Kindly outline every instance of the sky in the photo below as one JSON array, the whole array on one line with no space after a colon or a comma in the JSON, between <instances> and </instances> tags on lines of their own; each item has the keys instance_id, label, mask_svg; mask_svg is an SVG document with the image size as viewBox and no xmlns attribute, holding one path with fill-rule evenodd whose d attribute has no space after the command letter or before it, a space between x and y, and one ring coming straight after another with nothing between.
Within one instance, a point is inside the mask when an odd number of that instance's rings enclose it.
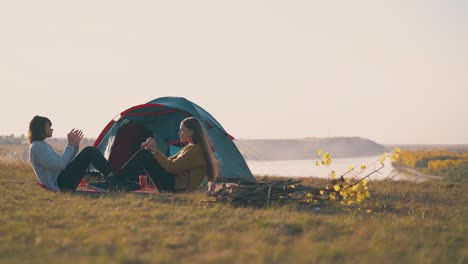
<instances>
[{"instance_id":1,"label":"sky","mask_svg":"<svg viewBox=\"0 0 468 264\"><path fill-rule=\"evenodd\" d=\"M468 144L468 1L459 0L421 1L406 0L308 1L241 0L231 1L114 1L85 0L79 1L48 0L36 1L6 1L0 1L0 110L1 116L0 135L26 134L29 122L35 114L49 117L53 121L54 137L64 137L71 128L81 128L87 138L96 138L107 123L125 109L165 96L179 96L195 102L213 115L231 135L237 138L256 139L355 136L367 138L383 144Z\"/></svg>"}]
</instances>

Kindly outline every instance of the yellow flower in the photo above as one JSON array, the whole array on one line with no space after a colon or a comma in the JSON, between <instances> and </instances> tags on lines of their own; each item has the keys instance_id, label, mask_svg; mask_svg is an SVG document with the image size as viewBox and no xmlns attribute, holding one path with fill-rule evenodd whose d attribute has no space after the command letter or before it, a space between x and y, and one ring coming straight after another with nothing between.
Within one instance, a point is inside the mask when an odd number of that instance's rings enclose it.
<instances>
[{"instance_id":1,"label":"yellow flower","mask_svg":"<svg viewBox=\"0 0 468 264\"><path fill-rule=\"evenodd\" d=\"M387 153L386 153L382 154L382 155L380 159L380 163L383 164L385 162L387 155Z\"/></svg>"},{"instance_id":2,"label":"yellow flower","mask_svg":"<svg viewBox=\"0 0 468 264\"><path fill-rule=\"evenodd\" d=\"M372 213L372 210L368 209L367 208L366 213Z\"/></svg>"},{"instance_id":3,"label":"yellow flower","mask_svg":"<svg viewBox=\"0 0 468 264\"><path fill-rule=\"evenodd\" d=\"M338 192L341 188L338 184L333 186L334 190Z\"/></svg>"},{"instance_id":4,"label":"yellow flower","mask_svg":"<svg viewBox=\"0 0 468 264\"><path fill-rule=\"evenodd\" d=\"M365 199L365 196L364 195L359 193L357 196L357 198L356 198L359 203Z\"/></svg>"},{"instance_id":5,"label":"yellow flower","mask_svg":"<svg viewBox=\"0 0 468 264\"><path fill-rule=\"evenodd\" d=\"M336 178L336 174L335 171L332 171L330 175L332 179L335 179Z\"/></svg>"},{"instance_id":6,"label":"yellow flower","mask_svg":"<svg viewBox=\"0 0 468 264\"><path fill-rule=\"evenodd\" d=\"M316 161L315 164L317 166L321 165L320 164L319 161Z\"/></svg>"},{"instance_id":7,"label":"yellow flower","mask_svg":"<svg viewBox=\"0 0 468 264\"><path fill-rule=\"evenodd\" d=\"M323 151L322 149L318 149L317 152L317 153L320 157L321 155L322 157Z\"/></svg>"},{"instance_id":8,"label":"yellow flower","mask_svg":"<svg viewBox=\"0 0 468 264\"><path fill-rule=\"evenodd\" d=\"M324 191L322 190L320 190L320 195L323 195L324 193Z\"/></svg>"},{"instance_id":9,"label":"yellow flower","mask_svg":"<svg viewBox=\"0 0 468 264\"><path fill-rule=\"evenodd\" d=\"M341 189L340 194L343 198L343 199L347 199L348 195L348 193L343 189Z\"/></svg>"},{"instance_id":10,"label":"yellow flower","mask_svg":"<svg viewBox=\"0 0 468 264\"><path fill-rule=\"evenodd\" d=\"M362 170L366 169L366 165L361 165L361 170Z\"/></svg>"}]
</instances>

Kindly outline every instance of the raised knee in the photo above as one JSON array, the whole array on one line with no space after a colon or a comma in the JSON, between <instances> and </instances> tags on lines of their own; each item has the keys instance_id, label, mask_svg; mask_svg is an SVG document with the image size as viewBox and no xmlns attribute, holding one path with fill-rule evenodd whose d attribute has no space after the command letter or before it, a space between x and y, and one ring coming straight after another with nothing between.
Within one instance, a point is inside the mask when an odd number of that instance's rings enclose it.
<instances>
[{"instance_id":1,"label":"raised knee","mask_svg":"<svg viewBox=\"0 0 468 264\"><path fill-rule=\"evenodd\" d=\"M86 147L81 151L92 152L98 152L100 151L96 148L92 146L88 146Z\"/></svg>"}]
</instances>

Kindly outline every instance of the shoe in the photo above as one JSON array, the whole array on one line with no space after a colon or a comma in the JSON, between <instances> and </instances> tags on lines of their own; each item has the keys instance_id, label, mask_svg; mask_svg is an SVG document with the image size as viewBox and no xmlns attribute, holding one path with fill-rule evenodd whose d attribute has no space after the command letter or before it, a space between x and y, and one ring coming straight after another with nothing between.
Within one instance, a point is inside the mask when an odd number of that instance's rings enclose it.
<instances>
[{"instance_id":1,"label":"shoe","mask_svg":"<svg viewBox=\"0 0 468 264\"><path fill-rule=\"evenodd\" d=\"M102 182L97 182L89 183L88 186L90 188L99 191L104 192L108 192L110 188L110 186L108 182L106 181Z\"/></svg>"},{"instance_id":2,"label":"shoe","mask_svg":"<svg viewBox=\"0 0 468 264\"><path fill-rule=\"evenodd\" d=\"M133 191L138 190L141 188L140 184L137 183L133 181L123 181L111 186L110 184L109 188L110 190L115 191Z\"/></svg>"},{"instance_id":3,"label":"shoe","mask_svg":"<svg viewBox=\"0 0 468 264\"><path fill-rule=\"evenodd\" d=\"M97 182L89 183L88 186L93 189L96 190L103 192L116 191L133 191L138 190L142 187L139 184L133 181L128 181L116 179L115 177L113 178L109 178L102 182Z\"/></svg>"}]
</instances>

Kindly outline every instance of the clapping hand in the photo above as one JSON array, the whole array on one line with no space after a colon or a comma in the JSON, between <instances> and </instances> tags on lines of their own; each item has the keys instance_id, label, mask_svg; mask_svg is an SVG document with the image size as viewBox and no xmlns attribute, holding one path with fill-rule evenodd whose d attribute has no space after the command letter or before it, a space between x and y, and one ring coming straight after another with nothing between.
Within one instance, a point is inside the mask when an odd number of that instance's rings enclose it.
<instances>
[{"instance_id":1,"label":"clapping hand","mask_svg":"<svg viewBox=\"0 0 468 264\"><path fill-rule=\"evenodd\" d=\"M141 144L141 148L149 150L153 152L155 152L157 149L157 144L155 140L151 137L148 137L146 141Z\"/></svg>"},{"instance_id":2,"label":"clapping hand","mask_svg":"<svg viewBox=\"0 0 468 264\"><path fill-rule=\"evenodd\" d=\"M83 132L81 130L77 130L73 129L67 134L68 142L70 144L72 144L78 147L80 143L84 136Z\"/></svg>"}]
</instances>

